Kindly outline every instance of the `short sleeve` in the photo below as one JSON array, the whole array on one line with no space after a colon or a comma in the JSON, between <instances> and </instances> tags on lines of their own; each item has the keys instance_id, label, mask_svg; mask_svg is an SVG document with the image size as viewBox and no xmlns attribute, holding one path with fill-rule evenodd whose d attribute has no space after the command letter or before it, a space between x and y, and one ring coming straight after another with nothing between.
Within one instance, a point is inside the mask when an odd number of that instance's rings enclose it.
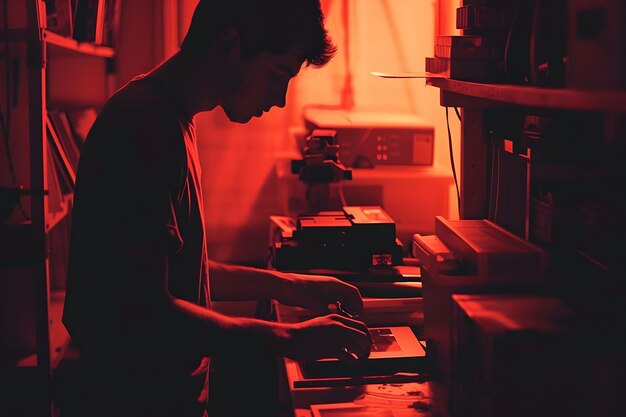
<instances>
[{"instance_id":1,"label":"short sleeve","mask_svg":"<svg viewBox=\"0 0 626 417\"><path fill-rule=\"evenodd\" d=\"M176 209L184 182L186 166L183 134L177 117L164 106L147 103L123 114L113 115L107 124L98 128L104 130L96 135L102 141L91 144L92 149L85 145L85 161L81 160L81 175L88 184L86 198L91 206L87 212L98 215L102 228L102 237L107 238L114 247L123 251L137 247L160 247L168 254L177 253L184 243L178 225Z\"/></svg>"}]
</instances>

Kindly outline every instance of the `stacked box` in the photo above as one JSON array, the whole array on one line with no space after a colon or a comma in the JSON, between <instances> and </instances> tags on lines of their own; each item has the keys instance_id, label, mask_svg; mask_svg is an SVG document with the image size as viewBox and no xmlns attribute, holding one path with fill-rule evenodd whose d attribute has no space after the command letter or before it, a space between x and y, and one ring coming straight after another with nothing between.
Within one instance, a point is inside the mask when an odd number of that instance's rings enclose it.
<instances>
[{"instance_id":1,"label":"stacked box","mask_svg":"<svg viewBox=\"0 0 626 417\"><path fill-rule=\"evenodd\" d=\"M587 388L584 382L589 380L582 340L575 314L558 298L549 296L516 294L512 295L453 295L452 352L450 415L456 417L476 416L487 417L568 416L572 417L589 415L589 394L585 395Z\"/></svg>"},{"instance_id":2,"label":"stacked box","mask_svg":"<svg viewBox=\"0 0 626 417\"><path fill-rule=\"evenodd\" d=\"M456 13L456 29L481 31L490 30L502 30L505 26L505 16L503 7L485 5L469 5L457 8Z\"/></svg>"},{"instance_id":3,"label":"stacked box","mask_svg":"<svg viewBox=\"0 0 626 417\"><path fill-rule=\"evenodd\" d=\"M449 391L451 387L450 373L451 361L452 295L457 294L467 294L508 293L538 291L546 285L545 273L548 261L546 252L487 220L448 220L436 216L435 235L428 236L414 235L413 239L412 254L420 261L424 304L424 333L429 347L428 354L432 360L432 376L434 381L441 381L444 388Z\"/></svg>"},{"instance_id":4,"label":"stacked box","mask_svg":"<svg viewBox=\"0 0 626 417\"><path fill-rule=\"evenodd\" d=\"M463 36L438 36L435 48L435 57L426 57L425 68L426 72L441 74L453 79L480 82L501 80L501 49L488 44L486 38L479 36Z\"/></svg>"},{"instance_id":5,"label":"stacked box","mask_svg":"<svg viewBox=\"0 0 626 417\"><path fill-rule=\"evenodd\" d=\"M439 36L435 49L435 57L426 58L426 71L444 75L453 79L478 82L501 82L505 81L504 60L505 43L512 15L512 2L504 2L492 0L465 0L460 7L456 9L456 27L462 30L463 36Z\"/></svg>"}]
</instances>

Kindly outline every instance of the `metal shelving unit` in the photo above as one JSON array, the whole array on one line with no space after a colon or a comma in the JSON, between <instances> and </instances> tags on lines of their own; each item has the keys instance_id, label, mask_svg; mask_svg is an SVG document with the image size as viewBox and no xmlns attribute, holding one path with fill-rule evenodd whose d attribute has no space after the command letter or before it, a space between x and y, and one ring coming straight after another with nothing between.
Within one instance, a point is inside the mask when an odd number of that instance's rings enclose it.
<instances>
[{"instance_id":1,"label":"metal shelving unit","mask_svg":"<svg viewBox=\"0 0 626 417\"><path fill-rule=\"evenodd\" d=\"M17 321L30 319L34 321L34 337L19 335L8 335L28 339L23 348L4 353L0 365L0 415L51 416L55 414L52 385L54 369L60 362L70 339L61 321L64 292L61 288L51 290L49 233L67 220L71 211L72 195L64 196L60 204L60 210L50 211L48 205L49 174L48 143L46 122L48 107L48 65L58 59L50 53L59 49L65 54L83 56L87 59L102 59L103 69L107 60L115 57L114 48L74 40L50 31L45 27L46 17L46 4L41 0L28 0L18 5L13 3L12 8L24 7L27 27L19 28L5 28L6 42L15 46L16 54L24 54L25 70L20 76L26 79L28 93L25 102L26 127L19 126L20 143L16 145L19 149L15 164L28 164L28 169L21 170L29 177L24 183L28 196L26 207L29 219L19 224L0 224L0 244L3 249L0 259L0 271L4 279L13 280L10 288L17 288L20 296L9 302ZM25 296L30 291L33 297ZM102 79L104 85L108 80Z\"/></svg>"}]
</instances>

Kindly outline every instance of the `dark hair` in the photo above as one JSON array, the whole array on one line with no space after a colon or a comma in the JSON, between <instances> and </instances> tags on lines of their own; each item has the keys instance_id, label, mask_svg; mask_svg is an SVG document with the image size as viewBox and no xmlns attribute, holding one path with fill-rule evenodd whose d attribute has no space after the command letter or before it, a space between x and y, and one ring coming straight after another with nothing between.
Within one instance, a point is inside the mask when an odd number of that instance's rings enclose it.
<instances>
[{"instance_id":1,"label":"dark hair","mask_svg":"<svg viewBox=\"0 0 626 417\"><path fill-rule=\"evenodd\" d=\"M324 19L319 0L200 0L195 10L190 27L180 48L184 53L196 54L206 52L224 30L230 28L238 30L244 55L250 58L262 51L279 54L288 52L293 46L298 48L307 64L320 67L326 64L337 51L324 26Z\"/></svg>"}]
</instances>

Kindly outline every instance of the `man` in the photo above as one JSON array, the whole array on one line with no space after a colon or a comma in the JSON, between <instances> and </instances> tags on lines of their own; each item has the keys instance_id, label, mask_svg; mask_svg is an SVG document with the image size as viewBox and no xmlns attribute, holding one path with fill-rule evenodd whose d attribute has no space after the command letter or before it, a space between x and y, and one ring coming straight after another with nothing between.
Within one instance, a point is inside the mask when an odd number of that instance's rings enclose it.
<instances>
[{"instance_id":1,"label":"man","mask_svg":"<svg viewBox=\"0 0 626 417\"><path fill-rule=\"evenodd\" d=\"M303 64L323 66L335 51L324 28L319 0L200 0L180 51L148 74L134 79L106 102L84 145L77 176L64 321L82 355L84 415L129 416L201 416L206 413L208 357L223 355L280 355L299 360L333 357L351 361L368 356L370 347L367 329L362 322L337 315L328 315L328 305L340 300L347 310L357 313L363 308L358 289L331 277L291 274L211 263L207 260L194 115L221 106L232 121L244 123L276 106L283 107L288 84ZM210 310L210 300L270 299L315 310L323 315L300 324L290 325L254 319L227 317Z\"/></svg>"}]
</instances>

